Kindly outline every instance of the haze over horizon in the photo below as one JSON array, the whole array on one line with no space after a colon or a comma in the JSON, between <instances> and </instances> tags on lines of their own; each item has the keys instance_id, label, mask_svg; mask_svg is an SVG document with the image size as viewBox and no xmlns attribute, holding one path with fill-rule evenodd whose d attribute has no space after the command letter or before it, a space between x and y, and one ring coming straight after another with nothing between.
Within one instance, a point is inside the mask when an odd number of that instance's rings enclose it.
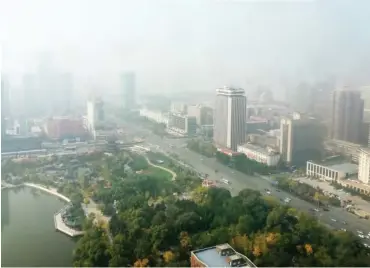
<instances>
[{"instance_id":1,"label":"haze over horizon","mask_svg":"<svg viewBox=\"0 0 370 268\"><path fill-rule=\"evenodd\" d=\"M312 82L328 79L356 85L369 84L370 62L370 8L370 1L273 1L269 2L235 1L209 1L185 0L173 1L157 0L122 1L116 0L105 1L91 0L70 1L25 0L9 1L1 0L0 27L3 58L2 71L13 80L19 82L22 74L35 72L42 57L52 59L52 66L59 70L73 73L77 90L86 91L93 87L112 89L118 88L119 72L134 70L137 76L138 92L147 93L194 90L209 90L226 84L239 86L248 89L252 85L267 85L278 94L281 87L296 84L302 81Z\"/></svg>"}]
</instances>

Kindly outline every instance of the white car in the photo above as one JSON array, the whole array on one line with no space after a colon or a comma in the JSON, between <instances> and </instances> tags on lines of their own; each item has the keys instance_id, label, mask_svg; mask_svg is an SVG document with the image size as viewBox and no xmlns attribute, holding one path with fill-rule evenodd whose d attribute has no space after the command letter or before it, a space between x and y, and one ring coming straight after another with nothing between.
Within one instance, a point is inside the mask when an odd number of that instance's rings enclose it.
<instances>
[{"instance_id":1,"label":"white car","mask_svg":"<svg viewBox=\"0 0 370 268\"><path fill-rule=\"evenodd\" d=\"M269 195L271 195L271 192L269 191L265 192Z\"/></svg>"},{"instance_id":2,"label":"white car","mask_svg":"<svg viewBox=\"0 0 370 268\"><path fill-rule=\"evenodd\" d=\"M225 179L222 179L222 182L226 184L229 184L229 181Z\"/></svg>"},{"instance_id":3,"label":"white car","mask_svg":"<svg viewBox=\"0 0 370 268\"><path fill-rule=\"evenodd\" d=\"M370 236L368 235L365 236L366 239L370 239Z\"/></svg>"},{"instance_id":4,"label":"white car","mask_svg":"<svg viewBox=\"0 0 370 268\"><path fill-rule=\"evenodd\" d=\"M361 238L364 238L364 235L361 234L357 235Z\"/></svg>"},{"instance_id":5,"label":"white car","mask_svg":"<svg viewBox=\"0 0 370 268\"><path fill-rule=\"evenodd\" d=\"M333 218L332 217L331 221L336 222L337 222L337 220Z\"/></svg>"}]
</instances>

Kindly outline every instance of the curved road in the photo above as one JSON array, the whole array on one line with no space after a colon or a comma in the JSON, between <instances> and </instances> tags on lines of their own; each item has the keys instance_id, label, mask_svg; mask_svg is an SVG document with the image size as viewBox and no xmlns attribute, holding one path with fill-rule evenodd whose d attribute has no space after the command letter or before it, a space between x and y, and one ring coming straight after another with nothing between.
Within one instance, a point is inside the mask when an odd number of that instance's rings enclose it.
<instances>
[{"instance_id":1,"label":"curved road","mask_svg":"<svg viewBox=\"0 0 370 268\"><path fill-rule=\"evenodd\" d=\"M235 195L241 190L247 188L258 190L264 193L264 189L269 188L271 191L271 195L279 199L288 197L292 199L289 205L303 211L310 213L312 209L317 208L312 204L300 199L286 192L278 191L273 187L268 179L255 176L249 176L232 169L219 163L213 158L208 158L184 148L185 140L183 139L162 139L159 137L152 135L147 136L147 146L154 150L167 153L176 153L183 162L190 165L199 172L209 174L209 179L216 180L223 178L230 180L230 186L225 184L224 186L230 189L231 193ZM361 231L365 234L370 233L370 221L365 219L360 219L356 216L347 212L340 208L333 207L328 211L323 211L315 213L319 221L331 228L338 229L344 228L357 234L357 231ZM362 242L370 244L370 240L365 238ZM216 174L215 170L219 170ZM170 144L174 146L169 147Z\"/></svg>"}]
</instances>

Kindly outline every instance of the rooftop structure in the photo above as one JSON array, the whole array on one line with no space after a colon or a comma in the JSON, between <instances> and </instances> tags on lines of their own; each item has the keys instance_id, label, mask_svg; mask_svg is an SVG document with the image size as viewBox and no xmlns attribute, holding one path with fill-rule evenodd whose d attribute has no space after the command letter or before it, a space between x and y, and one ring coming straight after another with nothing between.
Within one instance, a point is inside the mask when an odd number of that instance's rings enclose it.
<instances>
[{"instance_id":1,"label":"rooftop structure","mask_svg":"<svg viewBox=\"0 0 370 268\"><path fill-rule=\"evenodd\" d=\"M191 267L256 267L254 263L245 256L235 251L228 243L219 245L203 249L195 250L191 252Z\"/></svg>"},{"instance_id":2,"label":"rooftop structure","mask_svg":"<svg viewBox=\"0 0 370 268\"><path fill-rule=\"evenodd\" d=\"M306 172L307 176L312 176L321 178L327 180L339 180L348 178L348 177L358 173L358 167L356 164L348 163L344 163L328 165L315 163L311 161L307 161L307 163Z\"/></svg>"},{"instance_id":3,"label":"rooftop structure","mask_svg":"<svg viewBox=\"0 0 370 268\"><path fill-rule=\"evenodd\" d=\"M262 163L268 166L276 166L278 163L280 159L280 154L270 148L265 148L248 143L243 145L238 146L238 147L237 151L246 155L247 158L254 160L260 163Z\"/></svg>"}]
</instances>

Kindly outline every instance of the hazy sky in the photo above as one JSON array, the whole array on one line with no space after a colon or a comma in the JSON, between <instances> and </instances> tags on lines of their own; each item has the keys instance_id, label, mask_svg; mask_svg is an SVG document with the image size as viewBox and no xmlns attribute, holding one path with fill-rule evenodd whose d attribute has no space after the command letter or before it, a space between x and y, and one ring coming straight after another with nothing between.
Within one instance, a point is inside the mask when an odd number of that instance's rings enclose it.
<instances>
[{"instance_id":1,"label":"hazy sky","mask_svg":"<svg viewBox=\"0 0 370 268\"><path fill-rule=\"evenodd\" d=\"M53 55L56 68L74 73L77 78L78 90L85 90L89 87L116 88L118 81L118 72L132 70L137 73L138 85L140 91L205 90L228 84L247 88L251 84L261 83L269 85L274 89L279 81L296 82L305 79L320 79L332 75L340 79L370 83L370 0L274 1L256 1L158 0L107 0L103 1L95 0L0 0L0 32L3 54L3 69L8 75L16 77L36 69L40 53Z\"/></svg>"}]
</instances>

